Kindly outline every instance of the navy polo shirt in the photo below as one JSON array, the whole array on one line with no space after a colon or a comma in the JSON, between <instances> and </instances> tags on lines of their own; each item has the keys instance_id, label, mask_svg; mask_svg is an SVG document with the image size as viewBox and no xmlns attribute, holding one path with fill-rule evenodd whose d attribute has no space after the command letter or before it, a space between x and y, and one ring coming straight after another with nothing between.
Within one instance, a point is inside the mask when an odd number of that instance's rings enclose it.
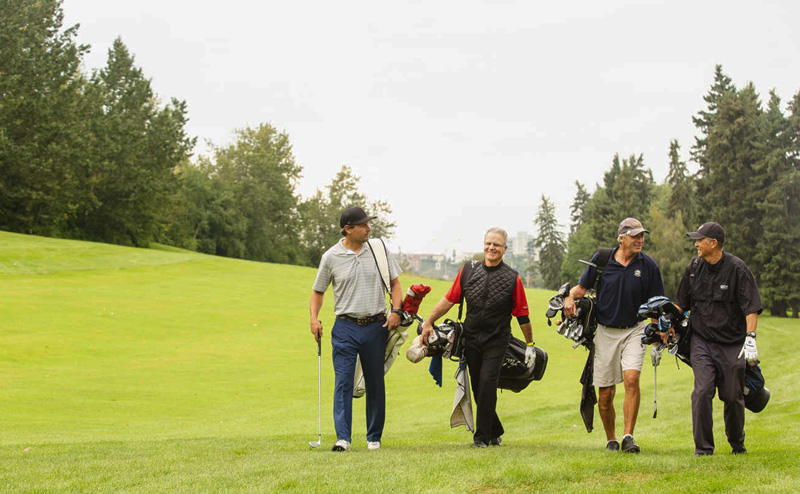
<instances>
[{"instance_id":1,"label":"navy polo shirt","mask_svg":"<svg viewBox=\"0 0 800 494\"><path fill-rule=\"evenodd\" d=\"M664 295L663 283L657 263L649 256L640 252L626 267L616 261L614 257L618 247L613 250L606 267L598 284L597 291L597 319L600 324L619 328L635 326L639 321L637 315L638 307L652 296ZM579 283L586 289L593 287L597 272L594 267L588 266L581 277ZM591 261L595 264L598 256L596 252Z\"/></svg>"}]
</instances>

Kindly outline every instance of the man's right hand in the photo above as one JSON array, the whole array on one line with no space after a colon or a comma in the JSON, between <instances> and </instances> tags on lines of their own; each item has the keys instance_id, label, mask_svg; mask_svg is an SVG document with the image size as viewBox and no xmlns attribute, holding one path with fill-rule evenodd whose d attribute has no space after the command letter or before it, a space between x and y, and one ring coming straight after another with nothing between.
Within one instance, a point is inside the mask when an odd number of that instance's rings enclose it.
<instances>
[{"instance_id":1,"label":"man's right hand","mask_svg":"<svg viewBox=\"0 0 800 494\"><path fill-rule=\"evenodd\" d=\"M426 320L423 324L423 329L422 329L420 341L424 346L428 346L428 338L432 335L434 330L432 322L430 320Z\"/></svg>"},{"instance_id":2,"label":"man's right hand","mask_svg":"<svg viewBox=\"0 0 800 494\"><path fill-rule=\"evenodd\" d=\"M569 296L564 298L563 313L566 318L570 319L574 317L576 310L575 303L573 297Z\"/></svg>"},{"instance_id":3,"label":"man's right hand","mask_svg":"<svg viewBox=\"0 0 800 494\"><path fill-rule=\"evenodd\" d=\"M322 323L318 320L312 320L310 323L310 331L313 336L314 334L315 341L319 342L323 335Z\"/></svg>"}]
</instances>

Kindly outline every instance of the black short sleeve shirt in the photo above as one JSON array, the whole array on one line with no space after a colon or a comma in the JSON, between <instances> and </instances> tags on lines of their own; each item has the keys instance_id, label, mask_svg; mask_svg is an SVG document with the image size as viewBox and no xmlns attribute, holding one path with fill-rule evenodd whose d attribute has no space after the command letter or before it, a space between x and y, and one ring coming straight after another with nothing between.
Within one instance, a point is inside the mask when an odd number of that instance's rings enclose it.
<instances>
[{"instance_id":1,"label":"black short sleeve shirt","mask_svg":"<svg viewBox=\"0 0 800 494\"><path fill-rule=\"evenodd\" d=\"M763 308L756 281L751 271L743 261L734 255L723 253L723 257L715 264L711 264L700 258L694 257L686 269L679 285L675 302L684 310L690 310L690 325L703 338L710 341L729 344L742 343L746 335L746 316L753 313L760 314Z\"/></svg>"}]
</instances>

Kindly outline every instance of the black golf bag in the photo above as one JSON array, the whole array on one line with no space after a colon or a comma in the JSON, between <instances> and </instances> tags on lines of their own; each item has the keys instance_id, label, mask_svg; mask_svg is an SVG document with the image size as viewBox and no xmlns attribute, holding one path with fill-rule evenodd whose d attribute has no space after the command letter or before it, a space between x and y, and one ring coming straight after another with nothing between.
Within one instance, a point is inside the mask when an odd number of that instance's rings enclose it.
<instances>
[{"instance_id":1,"label":"black golf bag","mask_svg":"<svg viewBox=\"0 0 800 494\"><path fill-rule=\"evenodd\" d=\"M531 381L536 381L541 380L546 369L548 357L546 352L542 348L534 347L534 351L536 355L535 359L534 366L529 369L525 363L525 354L527 346L523 341L512 336L506 354L503 364L498 384L498 388L512 391L518 393L527 387Z\"/></svg>"},{"instance_id":2,"label":"black golf bag","mask_svg":"<svg viewBox=\"0 0 800 494\"><path fill-rule=\"evenodd\" d=\"M747 365L745 373L745 384L743 390L746 408L754 413L758 413L763 410L769 401L770 397L770 391L765 386L765 381L759 365Z\"/></svg>"},{"instance_id":3,"label":"black golf bag","mask_svg":"<svg viewBox=\"0 0 800 494\"><path fill-rule=\"evenodd\" d=\"M596 313L596 303L594 297L588 295L575 301L576 312L574 317L570 319L563 316L563 312L564 298L569 294L570 288L570 283L565 283L559 290L555 296L550 299L546 316L548 320L548 325L551 325L551 319L555 317L560 313L563 319L557 330L558 333L567 338L575 341L573 348L583 345L588 348L593 339L597 328Z\"/></svg>"}]
</instances>

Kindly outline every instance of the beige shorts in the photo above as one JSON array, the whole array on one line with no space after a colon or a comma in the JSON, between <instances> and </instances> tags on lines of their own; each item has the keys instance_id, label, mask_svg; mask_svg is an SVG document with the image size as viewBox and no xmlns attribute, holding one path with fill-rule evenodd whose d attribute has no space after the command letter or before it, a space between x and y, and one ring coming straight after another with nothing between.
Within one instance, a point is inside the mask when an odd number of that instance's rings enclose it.
<instances>
[{"instance_id":1,"label":"beige shorts","mask_svg":"<svg viewBox=\"0 0 800 494\"><path fill-rule=\"evenodd\" d=\"M648 321L643 321L639 324L629 329L621 329L609 328L599 323L594 340L595 349L593 386L604 387L612 386L623 382L623 372L627 370L636 370L641 372L645 354L646 346L640 342Z\"/></svg>"}]
</instances>

